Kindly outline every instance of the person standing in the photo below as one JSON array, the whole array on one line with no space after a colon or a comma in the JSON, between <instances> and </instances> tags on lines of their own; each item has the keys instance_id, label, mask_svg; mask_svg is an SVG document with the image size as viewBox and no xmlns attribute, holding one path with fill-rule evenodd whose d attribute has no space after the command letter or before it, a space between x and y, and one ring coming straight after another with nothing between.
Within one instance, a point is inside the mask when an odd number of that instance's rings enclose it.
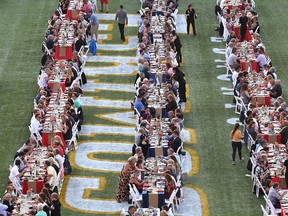
<instances>
[{"instance_id":1,"label":"person standing","mask_svg":"<svg viewBox=\"0 0 288 216\"><path fill-rule=\"evenodd\" d=\"M241 24L240 29L241 41L244 41L245 39L246 32L247 30L248 18L245 14L244 10L242 10L241 17L239 19L239 23Z\"/></svg>"},{"instance_id":2,"label":"person standing","mask_svg":"<svg viewBox=\"0 0 288 216\"><path fill-rule=\"evenodd\" d=\"M287 189L288 187L288 155L286 155L286 158L283 165L284 165L282 168L282 173L285 169L285 181Z\"/></svg>"},{"instance_id":3,"label":"person standing","mask_svg":"<svg viewBox=\"0 0 288 216\"><path fill-rule=\"evenodd\" d=\"M243 137L241 131L239 129L240 126L239 123L236 123L233 130L231 131L230 136L230 137L232 141L232 145L233 153L232 152L233 165L235 165L235 159L237 148L238 150L239 158L242 162L244 159L242 156L242 143L241 141Z\"/></svg>"},{"instance_id":4,"label":"person standing","mask_svg":"<svg viewBox=\"0 0 288 216\"><path fill-rule=\"evenodd\" d=\"M196 36L196 33L195 20L197 17L196 11L195 10L192 5L193 4L189 4L188 7L188 8L185 13L186 17L187 25L187 35L189 35L190 27L191 23L192 25L193 31L193 35Z\"/></svg>"},{"instance_id":5,"label":"person standing","mask_svg":"<svg viewBox=\"0 0 288 216\"><path fill-rule=\"evenodd\" d=\"M51 196L52 200L51 205L51 216L61 216L61 204L59 200L59 195L56 193L52 193Z\"/></svg>"},{"instance_id":6,"label":"person standing","mask_svg":"<svg viewBox=\"0 0 288 216\"><path fill-rule=\"evenodd\" d=\"M118 203L128 201L129 197L129 183L130 175L134 172L135 168L137 170L136 166L137 158L135 157L130 157L127 162L124 163L121 173L119 177L118 184L117 195L116 200Z\"/></svg>"},{"instance_id":7,"label":"person standing","mask_svg":"<svg viewBox=\"0 0 288 216\"><path fill-rule=\"evenodd\" d=\"M173 36L171 41L173 42L176 49L177 55L176 57L178 65L180 68L180 64L182 61L182 55L181 50L182 46L179 36L174 29L171 33L172 35Z\"/></svg>"},{"instance_id":8,"label":"person standing","mask_svg":"<svg viewBox=\"0 0 288 216\"><path fill-rule=\"evenodd\" d=\"M100 0L101 4L101 8L100 12L103 12L103 5L105 5L106 9L106 13L110 13L108 11L108 0Z\"/></svg>"},{"instance_id":9,"label":"person standing","mask_svg":"<svg viewBox=\"0 0 288 216\"><path fill-rule=\"evenodd\" d=\"M125 10L123 10L123 5L120 5L120 10L117 11L115 18L115 20L118 20L118 24L121 37L121 38L124 43L125 39L124 30L125 22L127 26L128 24L128 19L127 14Z\"/></svg>"},{"instance_id":10,"label":"person standing","mask_svg":"<svg viewBox=\"0 0 288 216\"><path fill-rule=\"evenodd\" d=\"M92 40L95 34L95 39L97 42L98 38L98 32L99 24L97 15L94 13L92 9L90 9L88 13L88 14L90 17L89 19L90 21L87 27L91 26L89 27L91 27L90 31L91 35L91 38Z\"/></svg>"}]
</instances>

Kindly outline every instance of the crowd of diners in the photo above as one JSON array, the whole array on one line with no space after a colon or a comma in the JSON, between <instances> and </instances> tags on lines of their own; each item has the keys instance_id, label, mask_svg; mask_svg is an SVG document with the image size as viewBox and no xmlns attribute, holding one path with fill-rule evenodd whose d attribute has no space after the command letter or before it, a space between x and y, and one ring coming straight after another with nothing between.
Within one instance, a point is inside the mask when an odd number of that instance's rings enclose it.
<instances>
[{"instance_id":1,"label":"crowd of diners","mask_svg":"<svg viewBox=\"0 0 288 216\"><path fill-rule=\"evenodd\" d=\"M137 132L135 135L135 143L132 149L132 156L124 163L123 168L120 174L116 201L121 202L129 201L129 185L135 185L140 194L145 189L146 177L150 175L154 176L156 181L157 176L163 176L165 184L165 198L169 199L173 191L177 189L177 181L180 181L180 177L183 172L182 156L183 152L183 141L181 136L184 125L184 118L181 105L186 102L186 86L185 75L180 69L180 65L182 60L181 51L182 46L179 35L177 33L177 24L174 12L178 7L178 1L155 1L147 0L143 2L138 34L139 42L136 55L138 62L138 71L135 81L135 100L131 104L137 117ZM162 154L151 157L150 149L155 147L155 141L157 146L161 146L167 149L167 155ZM165 168L161 169L156 165L150 172L147 164L155 158L161 164L165 164ZM173 215L170 206L162 206L160 215ZM132 215L137 215L135 206L130 206L127 214ZM164 4L166 10L159 13L154 9ZM161 25L160 29L156 27Z\"/></svg>"},{"instance_id":2,"label":"crowd of diners","mask_svg":"<svg viewBox=\"0 0 288 216\"><path fill-rule=\"evenodd\" d=\"M225 40L238 37L243 41L248 31L250 35L256 33L260 34L260 26L258 20L258 14L255 7L255 0L238 0L234 1L226 0L218 0L215 9L215 13L217 17L218 15L219 21L219 26L215 29L219 31L219 35L224 37Z\"/></svg>"},{"instance_id":3,"label":"crowd of diners","mask_svg":"<svg viewBox=\"0 0 288 216\"><path fill-rule=\"evenodd\" d=\"M241 138L248 145L250 152L250 159L247 165L248 170L251 171L254 192L258 197L259 193L265 195L266 205L273 215L276 214L274 209L280 209L282 200L286 195L287 191L282 189L288 188L288 174L287 170L288 164L288 147L287 143L288 137L288 120L287 116L288 112L287 104L282 96L282 88L281 81L277 75L276 68L272 66L272 62L260 37L260 30L258 20L258 16L255 7L255 2L251 0L236 1L236 4L229 8L230 1L221 0L215 10L224 20L221 25L226 25L224 28L228 29L229 34L226 40L227 44L225 56L228 70L234 89L234 98L240 98L242 102L240 113L240 120L243 125L243 134L239 133L237 140L241 143ZM240 23L240 37L237 37L233 31L235 23ZM238 130L239 126L237 122L231 136L234 143L237 141L235 135ZM235 166L236 146L232 153L233 164ZM245 159L242 156L241 147L238 147L240 161ZM249 40L246 35L246 33L247 29L252 36ZM281 182L280 178L285 179L285 183Z\"/></svg>"},{"instance_id":4,"label":"crowd of diners","mask_svg":"<svg viewBox=\"0 0 288 216\"><path fill-rule=\"evenodd\" d=\"M58 184L59 178L63 181L64 174L70 174L72 169L69 163L68 154L68 143L71 139L73 134L73 126L77 128L76 132L81 130L81 125L84 119L80 98L83 93L81 86L87 82L83 70L85 63L83 63L78 53L82 46L86 45L86 39L90 34L89 17L93 12L93 4L89 1L85 0L81 1L81 11L78 17L75 21L64 18L70 3L69 0L60 1L57 9L48 21L48 27L45 36L45 40L43 44L43 55L41 59L41 69L37 80L38 88L38 92L34 100L34 108L30 123L30 129L31 135L27 141L17 150L13 163L10 168L9 180L0 205L0 215L11 215L16 216L24 213L20 210L21 200L28 200L31 208L26 211L24 215L51 216L61 216L61 204L59 200L59 196L61 188L57 188L62 184ZM44 181L44 186L38 194L30 187L25 193L27 194L22 194L22 181L34 171L30 170L35 166L30 162L35 159L35 152L42 151L41 165L43 161L43 175L38 178ZM60 31L63 24L73 28L73 42L71 43L73 50L73 54L71 59L60 60L55 57L55 48L58 43ZM59 134L54 134L48 142L48 146L42 146L42 134L45 129L47 118L51 118L49 112L54 110L58 105L57 112ZM55 83L63 82L63 86L59 85L55 87Z\"/></svg>"}]
</instances>

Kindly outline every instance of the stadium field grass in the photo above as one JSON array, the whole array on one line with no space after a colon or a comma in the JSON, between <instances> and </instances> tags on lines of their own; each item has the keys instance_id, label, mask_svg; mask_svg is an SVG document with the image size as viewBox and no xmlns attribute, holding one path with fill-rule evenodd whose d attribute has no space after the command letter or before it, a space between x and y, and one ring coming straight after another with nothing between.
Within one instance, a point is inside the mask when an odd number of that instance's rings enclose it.
<instances>
[{"instance_id":1,"label":"stadium field grass","mask_svg":"<svg viewBox=\"0 0 288 216\"><path fill-rule=\"evenodd\" d=\"M180 36L183 46L184 65L180 68L186 73L186 79L190 89L190 95L189 99L192 105L191 113L185 114L185 128L192 128L196 130L197 144L186 146L196 151L200 159L199 172L189 178L189 183L203 189L207 196L210 215L261 215L260 204L265 204L262 198L257 199L251 192L252 183L250 179L245 176L248 151L243 147L245 162L237 162L236 166L232 166L231 159L231 148L228 134L233 127L225 121L236 116L233 109L225 109L223 104L232 102L232 97L222 94L221 87L232 88L230 83L215 79L218 75L226 73L224 69L216 69L215 59L225 58L212 52L212 48L224 48L224 44L211 42L209 37L218 35L214 30L216 19L214 13L215 1L204 1L196 0L192 2L199 15L197 22L198 37L189 36L182 34ZM32 0L14 1L2 0L0 10L0 57L0 88L1 92L0 99L1 103L0 110L0 189L4 192L9 173L8 166L12 163L15 152L29 136L28 127L33 107L33 99L37 92L36 79L40 68L41 46L47 26L47 21L57 6L57 1L42 1ZM255 2L261 28L261 36L274 66L277 70L278 77L282 80L284 96L287 100L287 88L288 82L286 78L287 62L287 48L286 41L287 35L287 23L281 18L286 16L285 9L288 5L288 1L280 0L276 2L265 0ZM118 175L98 172L90 172L74 169L73 175L78 175L106 177L106 190L91 192L91 197L114 198ZM128 13L135 14L139 6L139 2L131 5L129 0L116 1L110 0L109 11L115 13L120 3L124 5ZM86 108L87 123L104 123L103 119L95 118L94 114L107 112L107 109L94 109ZM119 77L115 78L111 76L104 76L97 78L102 82L126 82ZM74 211L62 208L63 215L84 216L91 214ZM110 140L133 142L133 137L108 136ZM112 32L114 40L108 43L119 43L119 33L116 24ZM105 98L113 98L113 92L101 91L95 95ZM102 140L108 139L103 134L96 137L82 137L80 141L93 139ZM184 13L188 1L180 1L180 13ZM129 100L129 94L124 93L118 97ZM135 29L131 28L126 33L136 35ZM124 156L112 155L113 159L118 159L122 160ZM100 51L106 55L116 55L112 52ZM127 56L133 55L133 51L121 53ZM106 124L113 125L116 123L106 120ZM132 93L130 98L134 98Z\"/></svg>"}]
</instances>

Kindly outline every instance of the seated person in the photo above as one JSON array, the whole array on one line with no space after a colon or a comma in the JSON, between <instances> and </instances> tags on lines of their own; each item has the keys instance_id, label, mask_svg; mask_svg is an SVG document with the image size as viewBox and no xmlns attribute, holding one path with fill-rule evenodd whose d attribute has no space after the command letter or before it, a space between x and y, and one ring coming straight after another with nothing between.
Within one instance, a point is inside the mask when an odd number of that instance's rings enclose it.
<instances>
[{"instance_id":1,"label":"seated person","mask_svg":"<svg viewBox=\"0 0 288 216\"><path fill-rule=\"evenodd\" d=\"M268 198L272 203L274 207L279 209L280 208L281 208L280 204L280 200L281 198L279 194L278 195L279 184L278 182L274 182L272 187L270 187L268 195Z\"/></svg>"},{"instance_id":2,"label":"seated person","mask_svg":"<svg viewBox=\"0 0 288 216\"><path fill-rule=\"evenodd\" d=\"M264 65L268 64L267 63L267 60L265 55L264 54L262 49L260 49L259 48L257 57L256 62L258 63L259 69L260 70L262 71L264 69Z\"/></svg>"},{"instance_id":3,"label":"seated person","mask_svg":"<svg viewBox=\"0 0 288 216\"><path fill-rule=\"evenodd\" d=\"M14 210L14 206L12 202L12 199L11 194L7 193L4 197L3 200L3 204L7 206L8 208L6 209L7 215L11 215L13 210Z\"/></svg>"},{"instance_id":4,"label":"seated person","mask_svg":"<svg viewBox=\"0 0 288 216\"><path fill-rule=\"evenodd\" d=\"M260 161L258 166L255 169L255 173L256 175L259 179L262 185L266 185L266 181L268 180L270 173L269 169L265 166L265 162L264 161Z\"/></svg>"},{"instance_id":5,"label":"seated person","mask_svg":"<svg viewBox=\"0 0 288 216\"><path fill-rule=\"evenodd\" d=\"M227 59L226 61L229 66L233 69L239 64L239 61L236 55L237 50L236 47L233 47L231 53Z\"/></svg>"},{"instance_id":6,"label":"seated person","mask_svg":"<svg viewBox=\"0 0 288 216\"><path fill-rule=\"evenodd\" d=\"M43 129L42 124L40 121L41 121L41 116L39 113L34 116L36 117L31 119L31 124L32 132L34 133L39 132L41 135L42 131L42 127Z\"/></svg>"},{"instance_id":7,"label":"seated person","mask_svg":"<svg viewBox=\"0 0 288 216\"><path fill-rule=\"evenodd\" d=\"M274 98L277 98L281 96L282 94L282 88L280 84L281 82L281 80L275 80L277 81L272 80L270 81L272 85L272 87L270 92L270 96ZM275 84L275 85L272 84L276 83Z\"/></svg>"},{"instance_id":8,"label":"seated person","mask_svg":"<svg viewBox=\"0 0 288 216\"><path fill-rule=\"evenodd\" d=\"M172 193L176 188L176 183L174 178L169 174L165 174L165 198L168 199L169 199Z\"/></svg>"},{"instance_id":9,"label":"seated person","mask_svg":"<svg viewBox=\"0 0 288 216\"><path fill-rule=\"evenodd\" d=\"M132 184L134 184L138 190L138 191L141 195L142 191L144 182L141 182L143 181L138 179L139 175L139 173L140 172L136 171L132 174L131 174L129 182Z\"/></svg>"},{"instance_id":10,"label":"seated person","mask_svg":"<svg viewBox=\"0 0 288 216\"><path fill-rule=\"evenodd\" d=\"M137 97L137 98L134 103L134 107L139 113L140 115L141 113L141 112L145 110L145 107L142 102L142 95L139 94Z\"/></svg>"}]
</instances>

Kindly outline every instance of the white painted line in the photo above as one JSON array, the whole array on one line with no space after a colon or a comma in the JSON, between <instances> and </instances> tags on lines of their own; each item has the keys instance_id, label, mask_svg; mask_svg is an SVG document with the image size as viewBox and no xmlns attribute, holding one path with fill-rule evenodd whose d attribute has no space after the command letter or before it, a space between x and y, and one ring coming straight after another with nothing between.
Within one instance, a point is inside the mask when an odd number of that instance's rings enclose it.
<instances>
[{"instance_id":1,"label":"white painted line","mask_svg":"<svg viewBox=\"0 0 288 216\"><path fill-rule=\"evenodd\" d=\"M224 62L223 63L227 61L219 59L218 59L213 60L218 63L220 62Z\"/></svg>"},{"instance_id":2,"label":"white painted line","mask_svg":"<svg viewBox=\"0 0 288 216\"><path fill-rule=\"evenodd\" d=\"M93 133L113 134L125 135L129 135L131 136L135 135L135 127L129 127L117 126L99 125L83 125L81 131L78 133L81 135L90 135Z\"/></svg>"},{"instance_id":3,"label":"white painted line","mask_svg":"<svg viewBox=\"0 0 288 216\"><path fill-rule=\"evenodd\" d=\"M228 78L226 74L222 74L222 75L217 76L217 79L225 81L229 81L230 83L230 79L229 76Z\"/></svg>"},{"instance_id":4,"label":"white painted line","mask_svg":"<svg viewBox=\"0 0 288 216\"><path fill-rule=\"evenodd\" d=\"M87 67L83 68L86 75L106 74L117 75L122 74L124 75L133 74L134 71L138 70L138 66L134 66L127 63L137 63L137 59L134 57L111 56L110 56L86 56L84 60L96 62L96 63L107 62L112 64L110 65L112 66L102 67L97 67L93 68ZM117 63L119 65L114 65L111 63Z\"/></svg>"},{"instance_id":5,"label":"white painted line","mask_svg":"<svg viewBox=\"0 0 288 216\"><path fill-rule=\"evenodd\" d=\"M121 212L122 208L127 209L127 202L119 203L115 202L117 200L113 201L107 200L109 201L90 199L84 199L83 197L85 189L92 189L96 190L99 189L100 185L100 181L98 178L94 178L76 177L73 176L69 178L69 179L66 190L66 195L65 200L68 205L72 207L77 209L86 211L103 212Z\"/></svg>"},{"instance_id":6,"label":"white painted line","mask_svg":"<svg viewBox=\"0 0 288 216\"><path fill-rule=\"evenodd\" d=\"M232 96L234 95L234 92L223 92L223 95Z\"/></svg>"},{"instance_id":7,"label":"white painted line","mask_svg":"<svg viewBox=\"0 0 288 216\"><path fill-rule=\"evenodd\" d=\"M226 103L225 106L225 108L229 109L230 108L235 108L237 106L233 104Z\"/></svg>"},{"instance_id":8,"label":"white painted line","mask_svg":"<svg viewBox=\"0 0 288 216\"><path fill-rule=\"evenodd\" d=\"M104 90L120 91L131 92L135 92L135 88L134 86L130 84L126 84L102 83L94 83L93 80L88 80L86 84L83 86L82 90L87 91Z\"/></svg>"},{"instance_id":9,"label":"white painted line","mask_svg":"<svg viewBox=\"0 0 288 216\"><path fill-rule=\"evenodd\" d=\"M226 50L224 49L217 48L213 48L213 52L217 54L225 54L226 52Z\"/></svg>"},{"instance_id":10,"label":"white painted line","mask_svg":"<svg viewBox=\"0 0 288 216\"><path fill-rule=\"evenodd\" d=\"M132 107L131 106L130 101L117 100L101 99L95 99L92 97L81 97L81 100L82 106L88 106L103 107L120 108L124 108L124 109Z\"/></svg>"},{"instance_id":11,"label":"white painted line","mask_svg":"<svg viewBox=\"0 0 288 216\"><path fill-rule=\"evenodd\" d=\"M126 123L134 125L136 125L136 119L134 114L133 111L129 111L125 112L117 113L106 114L102 114L103 117L119 122Z\"/></svg>"},{"instance_id":12,"label":"white painted line","mask_svg":"<svg viewBox=\"0 0 288 216\"><path fill-rule=\"evenodd\" d=\"M128 44L97 44L97 50L101 50L118 51L122 51L135 50L137 46L138 42L138 38L137 36L133 36L128 38ZM136 60L136 57L135 58Z\"/></svg>"},{"instance_id":13,"label":"white painted line","mask_svg":"<svg viewBox=\"0 0 288 216\"><path fill-rule=\"evenodd\" d=\"M225 68L227 67L224 65L216 65L216 66L217 69L222 68L220 69Z\"/></svg>"},{"instance_id":14,"label":"white painted line","mask_svg":"<svg viewBox=\"0 0 288 216\"><path fill-rule=\"evenodd\" d=\"M108 35L106 34L98 34L98 39L100 39L104 40L108 38Z\"/></svg>"},{"instance_id":15,"label":"white painted line","mask_svg":"<svg viewBox=\"0 0 288 216\"><path fill-rule=\"evenodd\" d=\"M221 87L221 90L224 91L234 91L234 89L233 88Z\"/></svg>"},{"instance_id":16,"label":"white painted line","mask_svg":"<svg viewBox=\"0 0 288 216\"><path fill-rule=\"evenodd\" d=\"M101 24L100 22L99 27L99 31L103 30L106 31L109 29L109 24Z\"/></svg>"},{"instance_id":17,"label":"white painted line","mask_svg":"<svg viewBox=\"0 0 288 216\"><path fill-rule=\"evenodd\" d=\"M185 187L184 185L183 189L184 197L185 198L183 203L181 203L179 208L176 211L175 215L192 216L202 216L201 200L200 199L198 192L193 189L189 187Z\"/></svg>"},{"instance_id":18,"label":"white painted line","mask_svg":"<svg viewBox=\"0 0 288 216\"><path fill-rule=\"evenodd\" d=\"M107 171L118 171L120 172L123 166L123 162L119 162L105 161L105 159L99 160L95 160L88 158L87 154L88 155L92 153L103 152L112 153L110 154L117 153L131 153L132 155L132 145L130 142L129 144L125 143L102 142L101 142L91 142L87 143L83 143L79 145L75 155L75 164L80 167L82 168L89 169ZM129 155L127 155L128 159Z\"/></svg>"},{"instance_id":19,"label":"white painted line","mask_svg":"<svg viewBox=\"0 0 288 216\"><path fill-rule=\"evenodd\" d=\"M235 125L235 123L239 123L241 126L242 124L239 120L239 118L230 118L229 120L228 118L226 122L232 125Z\"/></svg>"},{"instance_id":20,"label":"white painted line","mask_svg":"<svg viewBox=\"0 0 288 216\"><path fill-rule=\"evenodd\" d=\"M179 33L187 33L186 24L186 18L184 14L177 14L177 21L176 26L178 34ZM128 18L129 22L128 23L128 27L138 27L138 22L140 19L140 14L135 14L129 15L128 13ZM115 14L97 14L98 20L99 18L99 24L100 22L99 29L102 24L101 25L101 20L110 20L114 22L117 26L117 22L115 20ZM222 41L223 43L223 40Z\"/></svg>"},{"instance_id":21,"label":"white painted line","mask_svg":"<svg viewBox=\"0 0 288 216\"><path fill-rule=\"evenodd\" d=\"M106 74L113 75L121 75L121 74L125 75L134 74L132 73L138 69L138 67L137 66L125 65L121 64L120 66L109 67L103 68L85 68L84 71L86 75Z\"/></svg>"},{"instance_id":22,"label":"white painted line","mask_svg":"<svg viewBox=\"0 0 288 216\"><path fill-rule=\"evenodd\" d=\"M223 38L219 37L210 37L212 43L213 42L217 42L215 43L223 42Z\"/></svg>"}]
</instances>

